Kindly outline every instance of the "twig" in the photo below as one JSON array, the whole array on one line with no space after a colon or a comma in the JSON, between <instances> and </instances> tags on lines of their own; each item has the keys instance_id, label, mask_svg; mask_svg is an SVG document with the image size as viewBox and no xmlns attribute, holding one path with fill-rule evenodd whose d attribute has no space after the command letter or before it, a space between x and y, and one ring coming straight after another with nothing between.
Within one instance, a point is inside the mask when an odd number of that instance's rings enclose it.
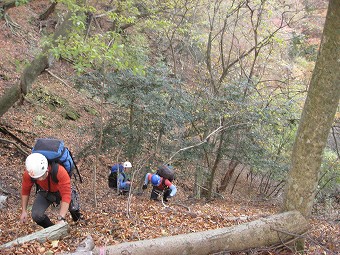
<instances>
[{"instance_id":1,"label":"twig","mask_svg":"<svg viewBox=\"0 0 340 255\"><path fill-rule=\"evenodd\" d=\"M61 82L66 86L70 88L73 88L69 85L62 79L50 71L51 70L45 69L45 71L55 78L59 80Z\"/></svg>"},{"instance_id":2,"label":"twig","mask_svg":"<svg viewBox=\"0 0 340 255\"><path fill-rule=\"evenodd\" d=\"M174 205L178 205L184 207L185 208L190 212L191 212L190 207L187 206L178 202L175 202Z\"/></svg>"},{"instance_id":3,"label":"twig","mask_svg":"<svg viewBox=\"0 0 340 255\"><path fill-rule=\"evenodd\" d=\"M317 245L321 246L324 249L331 254L333 254L335 255L336 253L330 250L318 242L315 241L311 238L307 236L305 236L306 232L300 235L288 232L278 229L271 227L271 229L281 233L288 235L296 237L288 242L284 243L282 242L284 245L297 239L306 239Z\"/></svg>"},{"instance_id":4,"label":"twig","mask_svg":"<svg viewBox=\"0 0 340 255\"><path fill-rule=\"evenodd\" d=\"M271 227L272 230L288 235L295 237L301 238L301 239L306 237L304 236L306 233L306 232L302 234L296 234L284 231L284 230L279 229Z\"/></svg>"},{"instance_id":5,"label":"twig","mask_svg":"<svg viewBox=\"0 0 340 255\"><path fill-rule=\"evenodd\" d=\"M234 190L238 179L245 168L247 166L243 166L243 167L237 176L235 180L234 184L230 193L231 194L232 194Z\"/></svg>"},{"instance_id":6,"label":"twig","mask_svg":"<svg viewBox=\"0 0 340 255\"><path fill-rule=\"evenodd\" d=\"M0 132L5 133L3 134L8 135L24 146L30 149L31 149L31 146L30 146L15 135L7 129L4 127L0 126ZM21 130L18 131L22 132Z\"/></svg>"},{"instance_id":7,"label":"twig","mask_svg":"<svg viewBox=\"0 0 340 255\"><path fill-rule=\"evenodd\" d=\"M165 208L170 208L170 206L166 205L164 202L163 196L161 196L161 200L162 204Z\"/></svg>"},{"instance_id":8,"label":"twig","mask_svg":"<svg viewBox=\"0 0 340 255\"><path fill-rule=\"evenodd\" d=\"M135 174L142 169L144 165L141 165L141 167L137 169L137 170L133 172L131 178L129 191L128 195L127 212L127 216L130 217L131 198L132 196L132 188L134 180ZM140 162L147 162L147 161L151 156L150 154L147 158L143 159L140 160ZM138 161L137 165L141 164L139 162Z\"/></svg>"},{"instance_id":9,"label":"twig","mask_svg":"<svg viewBox=\"0 0 340 255\"><path fill-rule=\"evenodd\" d=\"M30 154L25 151L15 143L6 139L1 139L0 137L0 141L12 144L21 152L26 156L27 156L29 155Z\"/></svg>"},{"instance_id":10,"label":"twig","mask_svg":"<svg viewBox=\"0 0 340 255\"><path fill-rule=\"evenodd\" d=\"M155 190L154 192L159 196L161 197L161 201L162 205L166 208L169 208L169 206L167 206L164 202L163 198L164 190L161 192L159 192Z\"/></svg>"},{"instance_id":11,"label":"twig","mask_svg":"<svg viewBox=\"0 0 340 255\"><path fill-rule=\"evenodd\" d=\"M163 194L164 196L164 191L160 194L161 198L161 202L162 204L165 208L169 208L171 206L169 206L164 203Z\"/></svg>"},{"instance_id":12,"label":"twig","mask_svg":"<svg viewBox=\"0 0 340 255\"><path fill-rule=\"evenodd\" d=\"M295 242L297 240L303 238L292 234L293 233L286 233L284 234L291 235L295 236L295 237L288 241L284 242L279 234L278 237L280 239L281 245L278 245L277 248L281 247L285 247L285 248L290 250L293 254L296 250L295 248L295 250L287 244L289 244ZM283 233L284 231L277 230L275 231ZM274 230L276 229L271 228Z\"/></svg>"},{"instance_id":13,"label":"twig","mask_svg":"<svg viewBox=\"0 0 340 255\"><path fill-rule=\"evenodd\" d=\"M6 13L5 12L4 17L6 24L10 29L12 33L16 35L19 34L14 30L17 29L21 29L20 25L13 21L12 20L8 14Z\"/></svg>"}]
</instances>

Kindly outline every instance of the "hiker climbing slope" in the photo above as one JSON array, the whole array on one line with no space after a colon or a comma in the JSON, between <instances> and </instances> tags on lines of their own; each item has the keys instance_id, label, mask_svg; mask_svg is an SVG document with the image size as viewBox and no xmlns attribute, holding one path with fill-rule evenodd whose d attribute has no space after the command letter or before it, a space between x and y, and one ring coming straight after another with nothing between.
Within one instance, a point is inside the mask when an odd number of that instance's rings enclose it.
<instances>
[{"instance_id":1,"label":"hiker climbing slope","mask_svg":"<svg viewBox=\"0 0 340 255\"><path fill-rule=\"evenodd\" d=\"M21 224L27 222L28 214L27 209L29 198L33 185L36 184L38 188L35 199L33 203L31 215L34 221L39 225L45 228L55 225L45 213L48 207L53 204L56 206L60 205L58 216L53 221L57 223L60 223L66 220L66 215L69 210L74 221L80 220L81 216L78 206L70 206L71 198L71 183L69 174L63 166L59 164L56 164L57 169L56 174L57 183L52 178L52 165L50 164L45 156L39 153L31 153L26 159L25 163L26 169L23 174L21 196L21 201L22 211L20 219Z\"/></svg>"},{"instance_id":2,"label":"hiker climbing slope","mask_svg":"<svg viewBox=\"0 0 340 255\"><path fill-rule=\"evenodd\" d=\"M158 200L158 196L162 194L163 196L163 201L168 203L168 199L176 194L177 190L176 186L171 182L174 178L174 174L173 171L172 166L166 165L162 165L164 166L159 167L156 173L155 174L147 173L145 176L144 184L142 188L143 188L143 190L147 189L148 184L151 183L153 186L153 190L152 188L150 199L153 200Z\"/></svg>"}]
</instances>

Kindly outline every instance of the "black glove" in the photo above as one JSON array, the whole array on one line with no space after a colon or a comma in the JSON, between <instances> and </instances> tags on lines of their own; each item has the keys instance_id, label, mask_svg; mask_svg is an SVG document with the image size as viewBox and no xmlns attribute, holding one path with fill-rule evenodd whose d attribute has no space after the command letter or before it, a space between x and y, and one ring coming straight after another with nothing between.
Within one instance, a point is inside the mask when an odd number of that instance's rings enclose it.
<instances>
[{"instance_id":1,"label":"black glove","mask_svg":"<svg viewBox=\"0 0 340 255\"><path fill-rule=\"evenodd\" d=\"M147 189L147 184L144 184L142 187L143 190Z\"/></svg>"}]
</instances>

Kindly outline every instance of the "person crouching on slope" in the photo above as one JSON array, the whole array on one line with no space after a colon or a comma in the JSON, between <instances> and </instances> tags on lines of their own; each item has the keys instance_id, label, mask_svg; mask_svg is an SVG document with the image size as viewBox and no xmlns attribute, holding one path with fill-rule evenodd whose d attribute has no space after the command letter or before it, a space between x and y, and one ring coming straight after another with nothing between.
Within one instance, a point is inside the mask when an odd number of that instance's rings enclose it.
<instances>
[{"instance_id":1,"label":"person crouching on slope","mask_svg":"<svg viewBox=\"0 0 340 255\"><path fill-rule=\"evenodd\" d=\"M147 189L147 185L148 185L150 181L153 186L153 190L152 188L150 199L153 200L158 200L158 195L162 193L163 191L163 200L164 202L168 202L168 198L172 197L176 194L177 190L176 186L169 181L169 180L159 176L160 175L155 174L147 173L145 177L144 185L142 187L143 190Z\"/></svg>"},{"instance_id":2,"label":"person crouching on slope","mask_svg":"<svg viewBox=\"0 0 340 255\"><path fill-rule=\"evenodd\" d=\"M45 228L52 226L53 224L50 219L45 213L47 209L51 204L60 205L59 213L56 219L57 224L64 222L71 200L71 187L70 176L64 167L59 164L58 165L57 177L58 183L54 182L51 177L51 165L49 165L45 156L39 153L31 153L26 159L25 163L26 167L26 171L24 171L22 183L21 198L22 214L21 212L20 222L23 223L27 222L27 207L32 186L36 183L37 185L37 190L36 197L33 203L31 215L33 220L39 225ZM79 210L70 212L74 221L80 220L81 216Z\"/></svg>"},{"instance_id":3,"label":"person crouching on slope","mask_svg":"<svg viewBox=\"0 0 340 255\"><path fill-rule=\"evenodd\" d=\"M126 161L126 162L113 165L111 168L110 176L109 174L108 179L108 184L110 188L117 189L117 183L120 193L123 194L129 192L131 184L130 178L129 177L130 173L127 173L128 169L132 168L132 164L130 162ZM119 171L118 176L118 182L117 179L117 171Z\"/></svg>"}]
</instances>

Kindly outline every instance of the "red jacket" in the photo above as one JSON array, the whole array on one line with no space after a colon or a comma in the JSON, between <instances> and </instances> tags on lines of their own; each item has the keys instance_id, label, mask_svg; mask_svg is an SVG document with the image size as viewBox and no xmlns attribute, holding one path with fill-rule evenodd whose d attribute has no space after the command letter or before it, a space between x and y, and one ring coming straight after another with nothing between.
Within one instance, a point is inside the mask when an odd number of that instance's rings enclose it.
<instances>
[{"instance_id":1,"label":"red jacket","mask_svg":"<svg viewBox=\"0 0 340 255\"><path fill-rule=\"evenodd\" d=\"M157 187L158 189L163 190L167 187L172 188L170 187L174 185L167 179L162 178L164 177L159 177L161 178L161 182L160 183ZM151 182L152 174L148 174L147 177L148 181Z\"/></svg>"},{"instance_id":2,"label":"red jacket","mask_svg":"<svg viewBox=\"0 0 340 255\"><path fill-rule=\"evenodd\" d=\"M46 179L41 181L42 180L37 180L36 182L42 189L46 191L55 192L59 191L59 192L61 196L61 201L68 203L70 203L71 199L71 186L70 177L68 173L64 167L60 165L59 164L57 176L58 182L58 183L53 182L51 178L51 167L49 164L48 169L49 174ZM24 195L30 195L31 189L34 183L31 178L27 171L24 171L22 185L22 189L21 194ZM50 189L49 191L48 179L50 179Z\"/></svg>"}]
</instances>

